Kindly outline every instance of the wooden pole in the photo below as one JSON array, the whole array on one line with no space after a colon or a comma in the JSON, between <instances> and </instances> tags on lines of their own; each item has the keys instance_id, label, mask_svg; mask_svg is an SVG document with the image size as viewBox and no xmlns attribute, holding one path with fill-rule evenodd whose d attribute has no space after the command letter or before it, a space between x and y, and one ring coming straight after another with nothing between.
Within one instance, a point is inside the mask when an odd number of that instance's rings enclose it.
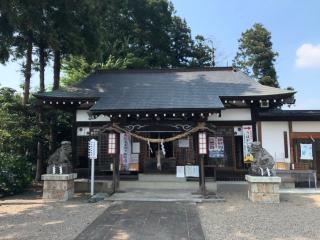
<instances>
[{"instance_id":1,"label":"wooden pole","mask_svg":"<svg viewBox=\"0 0 320 240\"><path fill-rule=\"evenodd\" d=\"M115 193L116 191L116 162L117 154L113 159L113 178L112 189L112 193Z\"/></svg>"},{"instance_id":2,"label":"wooden pole","mask_svg":"<svg viewBox=\"0 0 320 240\"><path fill-rule=\"evenodd\" d=\"M203 197L206 197L207 193L206 192L205 179L205 175L204 160L204 155L201 155L200 161L201 177L201 181L200 190Z\"/></svg>"}]
</instances>

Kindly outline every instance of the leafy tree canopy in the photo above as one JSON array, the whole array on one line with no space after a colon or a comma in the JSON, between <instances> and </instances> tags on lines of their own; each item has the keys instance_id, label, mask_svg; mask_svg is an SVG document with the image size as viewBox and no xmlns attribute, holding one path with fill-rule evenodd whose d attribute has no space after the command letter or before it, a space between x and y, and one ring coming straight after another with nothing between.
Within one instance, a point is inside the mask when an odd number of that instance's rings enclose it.
<instances>
[{"instance_id":1,"label":"leafy tree canopy","mask_svg":"<svg viewBox=\"0 0 320 240\"><path fill-rule=\"evenodd\" d=\"M99 43L94 49L95 55L84 53L78 54L72 54L65 58L63 64L62 68L64 75L62 79L62 84L67 85L71 84L99 68L105 69L144 68L200 67L214 66L214 49L210 41L201 36L196 36L194 40L191 35L191 31L186 22L186 21L175 15L174 8L170 1L164 0L109 0L104 3L100 2L100 10L101 18L99 22L101 36Z\"/></svg>"},{"instance_id":2,"label":"leafy tree canopy","mask_svg":"<svg viewBox=\"0 0 320 240\"><path fill-rule=\"evenodd\" d=\"M279 87L279 84L277 80L277 76L275 68L274 63L278 55L279 54L272 49L271 33L261 24L255 23L253 27L242 33L241 37L239 40L239 48L233 63L234 66L239 69L251 76L264 85L276 87Z\"/></svg>"}]
</instances>

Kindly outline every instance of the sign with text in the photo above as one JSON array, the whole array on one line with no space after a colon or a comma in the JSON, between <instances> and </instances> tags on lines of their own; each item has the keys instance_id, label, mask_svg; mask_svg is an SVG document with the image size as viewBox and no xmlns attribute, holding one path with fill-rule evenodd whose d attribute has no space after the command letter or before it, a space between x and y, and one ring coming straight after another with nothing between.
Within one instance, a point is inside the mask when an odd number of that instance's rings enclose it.
<instances>
[{"instance_id":1,"label":"sign with text","mask_svg":"<svg viewBox=\"0 0 320 240\"><path fill-rule=\"evenodd\" d=\"M313 153L312 144L300 144L301 154L300 159L305 160L313 160Z\"/></svg>"},{"instance_id":2,"label":"sign with text","mask_svg":"<svg viewBox=\"0 0 320 240\"><path fill-rule=\"evenodd\" d=\"M183 138L185 139L179 139L178 144L179 148L189 148L189 139L187 138Z\"/></svg>"},{"instance_id":3,"label":"sign with text","mask_svg":"<svg viewBox=\"0 0 320 240\"><path fill-rule=\"evenodd\" d=\"M244 160L245 162L249 161L253 161L253 157L251 153L251 145L253 141L252 125L244 125L243 127L242 125L243 139L243 148Z\"/></svg>"},{"instance_id":4,"label":"sign with text","mask_svg":"<svg viewBox=\"0 0 320 240\"><path fill-rule=\"evenodd\" d=\"M94 139L91 139L88 144L88 157L91 159L97 159L98 149L98 141Z\"/></svg>"},{"instance_id":5,"label":"sign with text","mask_svg":"<svg viewBox=\"0 0 320 240\"><path fill-rule=\"evenodd\" d=\"M133 142L132 145L132 153L137 154L135 153L140 153L140 142Z\"/></svg>"},{"instance_id":6,"label":"sign with text","mask_svg":"<svg viewBox=\"0 0 320 240\"><path fill-rule=\"evenodd\" d=\"M185 173L186 177L199 177L199 166L195 165L186 165L185 168Z\"/></svg>"},{"instance_id":7,"label":"sign with text","mask_svg":"<svg viewBox=\"0 0 320 240\"><path fill-rule=\"evenodd\" d=\"M123 170L129 170L129 164L131 161L131 137L129 134L125 133L120 133L120 169Z\"/></svg>"},{"instance_id":8,"label":"sign with text","mask_svg":"<svg viewBox=\"0 0 320 240\"><path fill-rule=\"evenodd\" d=\"M179 178L184 178L185 176L185 166L176 166L176 177Z\"/></svg>"},{"instance_id":9,"label":"sign with text","mask_svg":"<svg viewBox=\"0 0 320 240\"><path fill-rule=\"evenodd\" d=\"M224 156L224 142L223 137L209 137L209 157L212 158L223 158Z\"/></svg>"}]
</instances>

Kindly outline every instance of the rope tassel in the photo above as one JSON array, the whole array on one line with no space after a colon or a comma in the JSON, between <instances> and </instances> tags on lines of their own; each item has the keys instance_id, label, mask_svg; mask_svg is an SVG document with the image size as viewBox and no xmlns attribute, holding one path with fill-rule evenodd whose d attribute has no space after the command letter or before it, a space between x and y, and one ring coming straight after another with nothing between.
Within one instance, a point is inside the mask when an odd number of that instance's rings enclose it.
<instances>
[{"instance_id":1,"label":"rope tassel","mask_svg":"<svg viewBox=\"0 0 320 240\"><path fill-rule=\"evenodd\" d=\"M153 153L152 149L150 145L150 141L148 141L148 147L151 154Z\"/></svg>"},{"instance_id":2,"label":"rope tassel","mask_svg":"<svg viewBox=\"0 0 320 240\"><path fill-rule=\"evenodd\" d=\"M166 153L164 143L162 138L161 143L161 149L164 156L166 155Z\"/></svg>"}]
</instances>

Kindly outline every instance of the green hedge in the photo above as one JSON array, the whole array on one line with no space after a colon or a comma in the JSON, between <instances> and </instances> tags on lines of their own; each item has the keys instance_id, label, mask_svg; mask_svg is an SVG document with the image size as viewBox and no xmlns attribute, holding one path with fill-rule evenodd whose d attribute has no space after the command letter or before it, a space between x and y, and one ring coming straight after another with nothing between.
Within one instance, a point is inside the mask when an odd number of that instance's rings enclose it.
<instances>
[{"instance_id":1,"label":"green hedge","mask_svg":"<svg viewBox=\"0 0 320 240\"><path fill-rule=\"evenodd\" d=\"M0 196L8 195L12 195L23 191L26 186L32 181L32 165L28 159L24 156L19 155L12 153L0 153Z\"/></svg>"}]
</instances>

